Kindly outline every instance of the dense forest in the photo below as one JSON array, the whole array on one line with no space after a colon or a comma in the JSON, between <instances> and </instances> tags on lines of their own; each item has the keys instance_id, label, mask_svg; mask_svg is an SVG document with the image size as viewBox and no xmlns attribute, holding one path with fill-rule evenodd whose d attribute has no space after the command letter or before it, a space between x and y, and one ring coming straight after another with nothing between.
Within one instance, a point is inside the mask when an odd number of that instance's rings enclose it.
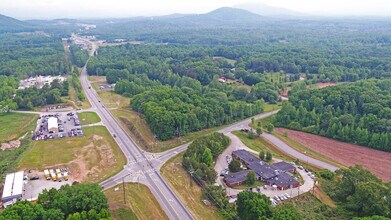
<instances>
[{"instance_id":1,"label":"dense forest","mask_svg":"<svg viewBox=\"0 0 391 220\"><path fill-rule=\"evenodd\" d=\"M383 220L391 218L391 203L388 198L391 196L391 188L389 183L385 183L383 182L367 170L360 165L356 165L356 166L338 170L336 173L326 170L319 173L321 178L320 180L322 187L331 198L337 203L340 208L338 211L346 217L346 219L376 219ZM353 218L355 217L362 217L360 218ZM371 218L370 216L375 216Z\"/></svg>"},{"instance_id":2,"label":"dense forest","mask_svg":"<svg viewBox=\"0 0 391 220\"><path fill-rule=\"evenodd\" d=\"M96 184L79 184L75 185L64 185L58 190L54 188L47 190L45 189L38 197L37 203L31 203L27 201L18 201L15 205L7 207L4 211L0 213L0 220L19 219L44 220L111 220L113 219L109 213L107 200L100 186Z\"/></svg>"},{"instance_id":3,"label":"dense forest","mask_svg":"<svg viewBox=\"0 0 391 220\"><path fill-rule=\"evenodd\" d=\"M294 92L289 96L289 102L284 103L282 108L275 118L276 125L329 137L343 141L355 143L377 149L387 151L391 151L391 110L390 106L391 88L391 79L384 80L366 80L329 87L321 89L313 89Z\"/></svg>"},{"instance_id":4,"label":"dense forest","mask_svg":"<svg viewBox=\"0 0 391 220\"><path fill-rule=\"evenodd\" d=\"M391 77L391 66L388 61L391 56L391 32L387 27L389 20L327 19L308 20L271 19L264 17L257 20L241 18L234 21L222 11L195 16L187 16L176 18L135 19L121 20L106 23L102 22L98 23L97 29L90 30L85 34L93 34L99 38L110 41L116 38L126 39L130 41L139 41L147 44L190 45L202 45L207 54L211 47L215 49L213 55L236 60L235 68L242 67L247 71L260 73L267 72L280 72L295 74L306 74L308 79L313 79L317 81L356 81L360 79ZM157 53L161 53L158 49Z\"/></svg>"},{"instance_id":5,"label":"dense forest","mask_svg":"<svg viewBox=\"0 0 391 220\"><path fill-rule=\"evenodd\" d=\"M0 75L5 75L9 76L11 75L23 78L28 76L43 75L54 75L65 74L70 71L70 63L66 61L63 45L60 39L41 32L33 33L5 34L0 35Z\"/></svg>"},{"instance_id":6,"label":"dense forest","mask_svg":"<svg viewBox=\"0 0 391 220\"><path fill-rule=\"evenodd\" d=\"M116 83L115 92L132 98L131 107L138 112L143 113L153 133L161 140L165 140L191 132L203 129L226 124L255 115L262 112L264 101L274 103L278 101L278 91L283 87L283 83L287 79L284 74L260 74L247 71L243 68L232 70L233 66L229 64L227 60L223 58L214 59L213 48L204 48L197 46L152 45L134 45L128 44L114 47L105 47L99 50L99 56L92 59L87 66L89 74L106 75L108 83ZM231 82L223 83L219 82L220 76L225 76Z\"/></svg>"},{"instance_id":7,"label":"dense forest","mask_svg":"<svg viewBox=\"0 0 391 220\"><path fill-rule=\"evenodd\" d=\"M85 50L83 50L78 47L74 45L70 45L70 48L72 63L78 67L83 67L88 59L89 57L88 52Z\"/></svg>"}]
</instances>

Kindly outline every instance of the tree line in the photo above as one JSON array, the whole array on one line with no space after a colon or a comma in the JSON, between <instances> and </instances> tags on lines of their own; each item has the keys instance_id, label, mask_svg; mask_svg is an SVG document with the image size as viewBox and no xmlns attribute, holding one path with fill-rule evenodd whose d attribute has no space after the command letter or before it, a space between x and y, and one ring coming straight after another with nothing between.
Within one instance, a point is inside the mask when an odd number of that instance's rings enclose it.
<instances>
[{"instance_id":1,"label":"tree line","mask_svg":"<svg viewBox=\"0 0 391 220\"><path fill-rule=\"evenodd\" d=\"M385 79L383 80L364 80L353 83L345 84L319 89L313 89L295 92L290 96L289 101L284 103L280 112L275 116L275 125L320 135L385 151L391 151L391 109L389 105L391 94L391 79Z\"/></svg>"},{"instance_id":2,"label":"tree line","mask_svg":"<svg viewBox=\"0 0 391 220\"><path fill-rule=\"evenodd\" d=\"M215 180L217 174L216 173L213 166L214 165L214 161L223 151L230 143L230 139L226 136L220 133L214 133L204 137L200 137L190 144L188 148L185 152L183 156L183 164L184 169L188 171L192 177L200 186L204 186L208 184L212 184Z\"/></svg>"},{"instance_id":3,"label":"tree line","mask_svg":"<svg viewBox=\"0 0 391 220\"><path fill-rule=\"evenodd\" d=\"M53 188L49 190L45 190L38 196L38 200L36 204L25 201L18 201L15 205L7 207L4 211L0 213L0 220L18 219L41 220L113 220L108 210L108 205L106 197L102 192L100 186L96 184L77 184L75 185L64 185L58 190Z\"/></svg>"},{"instance_id":4,"label":"tree line","mask_svg":"<svg viewBox=\"0 0 391 220\"><path fill-rule=\"evenodd\" d=\"M24 109L31 109L49 104L56 104L62 102L62 96L69 96L69 81L60 82L59 80L54 80L50 85L46 84L40 89L35 87L31 87L19 90L17 90L15 96L13 100L16 104L17 108Z\"/></svg>"},{"instance_id":5,"label":"tree line","mask_svg":"<svg viewBox=\"0 0 391 220\"><path fill-rule=\"evenodd\" d=\"M364 219L383 220L391 218L391 202L389 199L391 196L391 188L389 183L384 183L370 172L362 167L361 165L355 165L355 166L339 170L334 173L330 171L323 171L321 182L322 186L330 197L341 207L340 212L349 219ZM328 176L324 174L328 172Z\"/></svg>"},{"instance_id":6,"label":"tree line","mask_svg":"<svg viewBox=\"0 0 391 220\"><path fill-rule=\"evenodd\" d=\"M89 57L88 53L87 51L82 49L77 46L73 45L69 45L71 46L69 47L71 55L72 63L78 67L83 67L88 59Z\"/></svg>"}]
</instances>

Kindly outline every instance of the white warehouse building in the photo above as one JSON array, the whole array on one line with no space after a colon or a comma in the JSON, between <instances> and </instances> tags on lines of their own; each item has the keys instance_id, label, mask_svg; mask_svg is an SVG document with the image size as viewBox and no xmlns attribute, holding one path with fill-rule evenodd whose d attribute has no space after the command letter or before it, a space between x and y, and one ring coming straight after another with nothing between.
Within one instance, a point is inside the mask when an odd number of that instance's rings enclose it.
<instances>
[{"instance_id":1,"label":"white warehouse building","mask_svg":"<svg viewBox=\"0 0 391 220\"><path fill-rule=\"evenodd\" d=\"M7 174L5 181L4 188L3 187L2 201L4 208L17 202L17 201L22 199L24 182L23 177L24 179L24 173L25 172L21 171L19 172Z\"/></svg>"},{"instance_id":2,"label":"white warehouse building","mask_svg":"<svg viewBox=\"0 0 391 220\"><path fill-rule=\"evenodd\" d=\"M57 133L59 131L58 126L58 119L54 117L50 117L49 119L48 117L48 131L51 133Z\"/></svg>"}]
</instances>

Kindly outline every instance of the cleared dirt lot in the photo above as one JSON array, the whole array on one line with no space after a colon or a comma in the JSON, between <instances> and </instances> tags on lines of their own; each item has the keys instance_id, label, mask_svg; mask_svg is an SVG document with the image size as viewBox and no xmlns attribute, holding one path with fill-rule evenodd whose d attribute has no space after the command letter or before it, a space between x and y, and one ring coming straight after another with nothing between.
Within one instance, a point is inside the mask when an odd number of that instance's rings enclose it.
<instances>
[{"instance_id":1,"label":"cleared dirt lot","mask_svg":"<svg viewBox=\"0 0 391 220\"><path fill-rule=\"evenodd\" d=\"M376 150L352 144L346 143L323 137L303 132L297 131L281 128L274 129L281 134L285 131L288 131L288 136L295 141L323 155L343 164L347 166L352 166L356 164L361 164L377 176L385 181L391 181L391 153Z\"/></svg>"},{"instance_id":2,"label":"cleared dirt lot","mask_svg":"<svg viewBox=\"0 0 391 220\"><path fill-rule=\"evenodd\" d=\"M317 86L320 88L324 88L330 86L334 86L337 84L333 82L319 82L321 83L317 83Z\"/></svg>"}]
</instances>

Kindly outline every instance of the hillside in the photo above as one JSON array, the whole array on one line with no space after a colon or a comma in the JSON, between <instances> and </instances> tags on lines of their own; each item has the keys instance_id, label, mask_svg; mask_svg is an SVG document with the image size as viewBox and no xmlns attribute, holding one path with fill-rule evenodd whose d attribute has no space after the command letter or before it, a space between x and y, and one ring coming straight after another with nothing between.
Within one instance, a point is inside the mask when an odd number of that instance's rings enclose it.
<instances>
[{"instance_id":1,"label":"hillside","mask_svg":"<svg viewBox=\"0 0 391 220\"><path fill-rule=\"evenodd\" d=\"M29 31L34 31L34 28L29 24L13 18L3 15L0 14L0 33L5 33L9 32L11 33Z\"/></svg>"},{"instance_id":2,"label":"hillside","mask_svg":"<svg viewBox=\"0 0 391 220\"><path fill-rule=\"evenodd\" d=\"M191 15L184 17L179 18L182 22L197 23L207 24L211 25L228 24L237 24L241 23L242 24L258 22L262 21L262 16L258 15L246 10L242 9L226 7L222 7L205 14Z\"/></svg>"},{"instance_id":3,"label":"hillside","mask_svg":"<svg viewBox=\"0 0 391 220\"><path fill-rule=\"evenodd\" d=\"M275 7L265 4L259 3L244 3L246 4L241 4L234 6L234 8L241 9L243 9L262 16L305 16L305 14L287 9L283 8Z\"/></svg>"}]
</instances>

